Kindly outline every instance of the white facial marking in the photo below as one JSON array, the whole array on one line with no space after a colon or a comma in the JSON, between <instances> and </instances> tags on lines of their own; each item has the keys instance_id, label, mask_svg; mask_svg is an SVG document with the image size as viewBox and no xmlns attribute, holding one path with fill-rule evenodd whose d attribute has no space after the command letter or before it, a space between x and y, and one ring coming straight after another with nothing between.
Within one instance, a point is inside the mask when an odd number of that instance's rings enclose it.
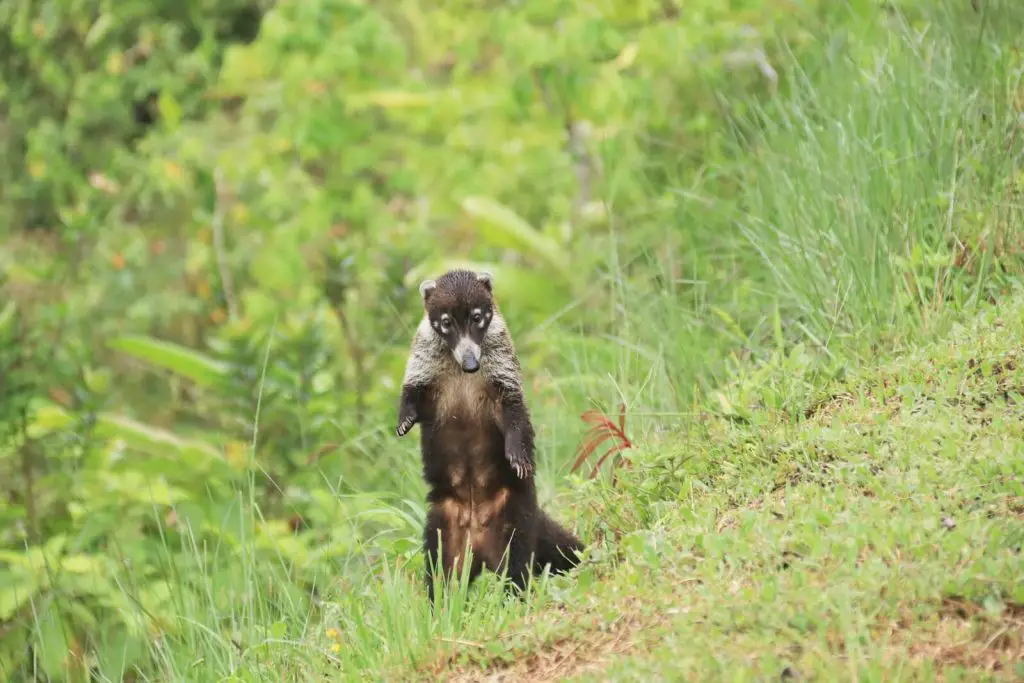
<instances>
[{"instance_id":1,"label":"white facial marking","mask_svg":"<svg viewBox=\"0 0 1024 683\"><path fill-rule=\"evenodd\" d=\"M488 318L482 312L480 308L474 308L471 314L471 319L478 328L482 329L486 323Z\"/></svg>"}]
</instances>

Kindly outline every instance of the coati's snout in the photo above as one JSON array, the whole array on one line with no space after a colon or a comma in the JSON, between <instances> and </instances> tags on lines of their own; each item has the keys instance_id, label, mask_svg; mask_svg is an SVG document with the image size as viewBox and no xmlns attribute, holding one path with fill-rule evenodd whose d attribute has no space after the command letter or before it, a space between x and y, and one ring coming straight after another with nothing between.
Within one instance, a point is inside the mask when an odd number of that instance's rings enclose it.
<instances>
[{"instance_id":1,"label":"coati's snout","mask_svg":"<svg viewBox=\"0 0 1024 683\"><path fill-rule=\"evenodd\" d=\"M452 270L435 280L427 280L420 285L420 291L430 326L443 341L451 352L457 365L467 374L479 371L483 362L482 349L494 311L494 305L490 274L483 272L478 273L464 270Z\"/></svg>"},{"instance_id":2,"label":"coati's snout","mask_svg":"<svg viewBox=\"0 0 1024 683\"><path fill-rule=\"evenodd\" d=\"M454 355L456 360L460 365L463 371L469 373L474 373L479 370L481 351L480 346L472 340L464 336L460 340L454 350Z\"/></svg>"}]
</instances>

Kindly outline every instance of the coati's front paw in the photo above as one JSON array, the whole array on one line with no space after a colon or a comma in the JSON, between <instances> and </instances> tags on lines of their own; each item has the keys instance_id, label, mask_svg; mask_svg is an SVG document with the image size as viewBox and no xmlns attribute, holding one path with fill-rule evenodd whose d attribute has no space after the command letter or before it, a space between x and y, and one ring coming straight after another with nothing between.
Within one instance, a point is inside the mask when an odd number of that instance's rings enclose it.
<instances>
[{"instance_id":1,"label":"coati's front paw","mask_svg":"<svg viewBox=\"0 0 1024 683\"><path fill-rule=\"evenodd\" d=\"M513 470L520 479L525 479L533 474L533 464L526 451L522 443L517 439L511 439L506 441L506 458L510 464Z\"/></svg>"},{"instance_id":2,"label":"coati's front paw","mask_svg":"<svg viewBox=\"0 0 1024 683\"><path fill-rule=\"evenodd\" d=\"M402 437L407 434L419 419L414 409L410 408L408 409L403 409L399 415L399 421L395 431L398 437Z\"/></svg>"},{"instance_id":3,"label":"coati's front paw","mask_svg":"<svg viewBox=\"0 0 1024 683\"><path fill-rule=\"evenodd\" d=\"M406 435L416 423L416 419L413 417L408 417L402 420L401 420L396 429L396 434L398 437L402 437Z\"/></svg>"}]
</instances>

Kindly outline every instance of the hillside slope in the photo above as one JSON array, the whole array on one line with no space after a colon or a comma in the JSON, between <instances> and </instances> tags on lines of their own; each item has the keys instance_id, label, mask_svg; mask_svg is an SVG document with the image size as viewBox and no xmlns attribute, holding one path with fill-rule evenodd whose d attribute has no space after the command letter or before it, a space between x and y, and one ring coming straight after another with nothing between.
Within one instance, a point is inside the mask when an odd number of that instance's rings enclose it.
<instances>
[{"instance_id":1,"label":"hillside slope","mask_svg":"<svg viewBox=\"0 0 1024 683\"><path fill-rule=\"evenodd\" d=\"M952 325L933 341L837 379L821 380L822 369L796 355L753 373L724 399L743 417L704 414L694 430L645 447L611 498L580 491L577 501L598 521L595 529L618 537L619 557L597 561L571 580L549 584L550 603L492 636L441 643L437 655L423 662L417 674L436 680L925 680L943 679L1010 680L1024 675L1024 304L1018 295L965 324ZM598 542L598 553L611 552L612 544Z\"/></svg>"}]
</instances>

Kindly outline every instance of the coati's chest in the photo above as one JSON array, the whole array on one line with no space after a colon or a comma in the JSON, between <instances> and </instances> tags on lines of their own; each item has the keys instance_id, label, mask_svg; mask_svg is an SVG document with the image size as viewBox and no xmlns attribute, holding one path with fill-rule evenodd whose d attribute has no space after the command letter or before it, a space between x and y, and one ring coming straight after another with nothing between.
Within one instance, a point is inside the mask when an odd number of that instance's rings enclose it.
<instances>
[{"instance_id":1,"label":"coati's chest","mask_svg":"<svg viewBox=\"0 0 1024 683\"><path fill-rule=\"evenodd\" d=\"M434 444L440 459L439 466L450 486L459 497L468 500L479 497L497 486L498 466L504 457L504 432L500 396L497 390L487 382L482 373L465 373L460 371L443 374L435 386L433 418Z\"/></svg>"},{"instance_id":2,"label":"coati's chest","mask_svg":"<svg viewBox=\"0 0 1024 683\"><path fill-rule=\"evenodd\" d=\"M468 428L474 423L480 427L490 424L500 424L500 398L495 388L489 384L482 373L469 373L458 371L443 373L436 383L434 401L434 419L438 427L461 429Z\"/></svg>"}]
</instances>

